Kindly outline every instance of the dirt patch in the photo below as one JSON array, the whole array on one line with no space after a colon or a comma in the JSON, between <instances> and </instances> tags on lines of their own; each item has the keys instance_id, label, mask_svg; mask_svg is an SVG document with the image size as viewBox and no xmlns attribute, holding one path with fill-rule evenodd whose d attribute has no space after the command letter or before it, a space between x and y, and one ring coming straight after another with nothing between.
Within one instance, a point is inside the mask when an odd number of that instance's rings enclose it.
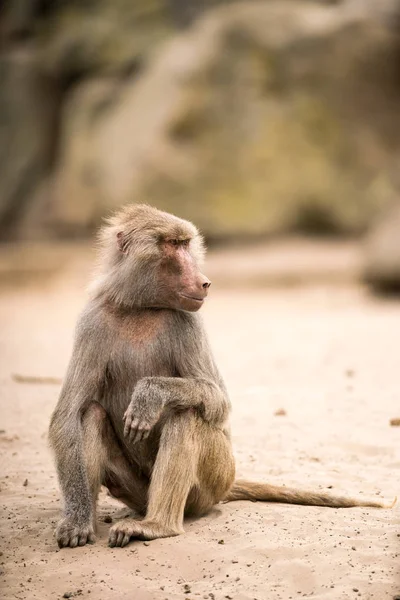
<instances>
[{"instance_id":1,"label":"dirt patch","mask_svg":"<svg viewBox=\"0 0 400 600\"><path fill-rule=\"evenodd\" d=\"M268 600L298 598L391 600L399 592L400 510L332 509L240 502L218 506L208 517L185 523L186 534L177 538L132 543L126 549L109 549L106 536L111 523L127 513L121 504L101 492L96 545L59 551L52 534L61 509L56 477L47 442L48 423L71 350L74 323L85 298L86 262L80 273L74 269L45 285L9 287L0 296L0 371L2 544L0 560L2 598L32 599L81 598L153 600L200 599ZM398 414L399 376L400 304L372 300L355 287L310 286L275 290L218 290L218 281L214 279L212 291L203 312L216 356L233 401L233 436L239 475L267 481L390 500L399 493L400 451L399 427L390 427L390 419ZM14 373L29 377L23 384L13 378ZM56 378L53 385L41 384L41 378ZM283 406L286 414L277 418Z\"/></svg>"}]
</instances>

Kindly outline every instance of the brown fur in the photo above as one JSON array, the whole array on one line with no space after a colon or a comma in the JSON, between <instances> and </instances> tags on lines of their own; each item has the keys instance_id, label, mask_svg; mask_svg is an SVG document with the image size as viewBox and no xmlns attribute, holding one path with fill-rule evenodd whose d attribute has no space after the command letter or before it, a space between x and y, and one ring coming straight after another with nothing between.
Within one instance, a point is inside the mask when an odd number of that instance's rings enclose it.
<instances>
[{"instance_id":1,"label":"brown fur","mask_svg":"<svg viewBox=\"0 0 400 600\"><path fill-rule=\"evenodd\" d=\"M58 403L50 421L50 441L54 451L64 502L64 515L57 528L56 536L60 547L83 545L94 540L97 496L101 485L105 485L112 494L134 510L139 518L120 521L110 529L110 546L124 546L133 538L149 539L182 534L184 514L203 515L217 502L236 500L264 500L337 507L360 506L383 506L376 502L367 502L274 486L234 480L235 469L228 422L230 403L223 381L215 364L202 323L197 313L207 293L210 283L198 269L204 254L202 240L193 224L148 206L136 205L125 208L112 218L101 233L99 271L91 290L91 297L78 322L72 357Z\"/></svg>"}]
</instances>

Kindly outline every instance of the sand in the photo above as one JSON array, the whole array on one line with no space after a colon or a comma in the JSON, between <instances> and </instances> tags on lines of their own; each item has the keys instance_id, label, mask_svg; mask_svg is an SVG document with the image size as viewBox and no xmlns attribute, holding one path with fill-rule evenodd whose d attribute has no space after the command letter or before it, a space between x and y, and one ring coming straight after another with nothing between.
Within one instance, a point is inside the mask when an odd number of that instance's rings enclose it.
<instances>
[{"instance_id":1,"label":"sand","mask_svg":"<svg viewBox=\"0 0 400 600\"><path fill-rule=\"evenodd\" d=\"M85 300L84 284L89 263L84 262L80 270L74 266L57 276L33 282L23 276L3 287L0 297L0 385L1 517L0 596L5 599L55 599L69 596L106 600L223 599L246 600L333 599L393 599L400 591L400 509L335 509L241 502L218 506L208 517L185 523L185 534L177 538L132 543L122 550L107 547L108 515L114 520L126 513L121 505L101 491L97 544L83 548L58 550L52 533L60 513L60 501L54 467L47 443L47 425L59 392L59 383L16 382L11 375L62 378L70 353L75 319ZM358 286L318 283L304 286L251 289L219 288L216 280L203 312L214 350L233 402L232 429L239 476L389 501L400 492L400 427L390 426L390 419L400 417L400 303L372 299Z\"/></svg>"}]
</instances>

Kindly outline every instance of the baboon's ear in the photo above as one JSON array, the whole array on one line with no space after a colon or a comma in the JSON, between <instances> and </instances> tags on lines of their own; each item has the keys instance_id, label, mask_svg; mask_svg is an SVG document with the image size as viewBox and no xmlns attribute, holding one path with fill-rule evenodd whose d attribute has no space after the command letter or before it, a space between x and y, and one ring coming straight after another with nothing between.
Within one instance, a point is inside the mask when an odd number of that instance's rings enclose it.
<instances>
[{"instance_id":1,"label":"baboon's ear","mask_svg":"<svg viewBox=\"0 0 400 600\"><path fill-rule=\"evenodd\" d=\"M121 231L119 231L116 236L117 238L117 244L120 251L120 252L124 253L128 252L127 251L128 244L123 232Z\"/></svg>"}]
</instances>

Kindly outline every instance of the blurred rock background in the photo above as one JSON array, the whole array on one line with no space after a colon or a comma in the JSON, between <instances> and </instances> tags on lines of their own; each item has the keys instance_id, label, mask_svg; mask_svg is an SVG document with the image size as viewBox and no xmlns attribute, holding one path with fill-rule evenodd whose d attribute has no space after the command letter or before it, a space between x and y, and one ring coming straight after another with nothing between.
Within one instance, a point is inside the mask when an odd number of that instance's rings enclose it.
<instances>
[{"instance_id":1,"label":"blurred rock background","mask_svg":"<svg viewBox=\"0 0 400 600\"><path fill-rule=\"evenodd\" d=\"M3 241L50 240L87 238L106 214L123 203L144 201L195 221L211 243L254 240L298 234L366 239L364 278L377 287L390 290L400 287L400 0L265 0L240 2L207 0L0 0L0 234Z\"/></svg>"}]
</instances>

